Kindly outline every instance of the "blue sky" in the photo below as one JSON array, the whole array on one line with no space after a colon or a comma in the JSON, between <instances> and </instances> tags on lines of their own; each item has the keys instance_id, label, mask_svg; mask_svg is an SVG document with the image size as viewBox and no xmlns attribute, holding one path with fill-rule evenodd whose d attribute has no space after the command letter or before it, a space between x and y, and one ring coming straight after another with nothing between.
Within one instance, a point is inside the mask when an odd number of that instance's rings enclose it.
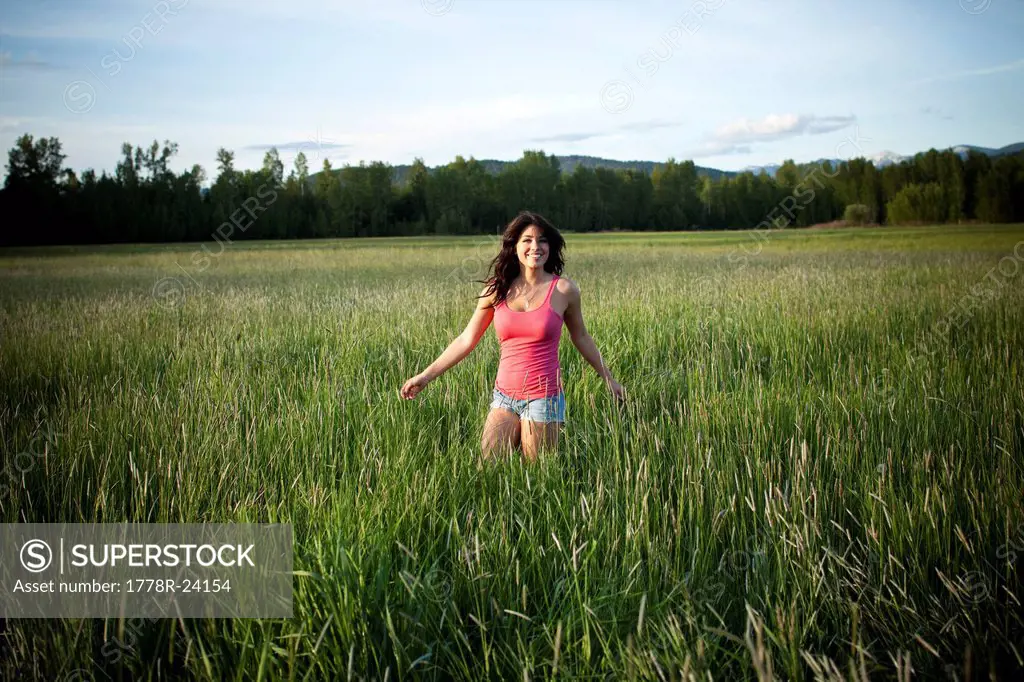
<instances>
[{"instance_id":1,"label":"blue sky","mask_svg":"<svg viewBox=\"0 0 1024 682\"><path fill-rule=\"evenodd\" d=\"M721 0L671 2L657 0L189 0L27 0L5 4L0 21L0 142L7 151L21 133L61 138L69 167L114 170L122 143L178 142L177 171L198 162L213 176L217 147L233 149L238 167L258 167L267 146L277 145L287 165L302 147L313 166L383 160L397 165L421 157L432 166L463 157L515 159L526 149L628 160L694 159L699 165L735 170L754 164L876 154L888 150L903 154L961 144L997 147L1024 140L1024 0L907 0L903 1Z\"/></svg>"}]
</instances>

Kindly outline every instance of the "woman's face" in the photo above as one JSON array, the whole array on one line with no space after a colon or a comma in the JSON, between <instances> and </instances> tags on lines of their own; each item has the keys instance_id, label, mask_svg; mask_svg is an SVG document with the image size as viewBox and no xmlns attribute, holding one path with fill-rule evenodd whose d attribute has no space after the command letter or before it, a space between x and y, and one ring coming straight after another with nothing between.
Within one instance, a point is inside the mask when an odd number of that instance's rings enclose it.
<instances>
[{"instance_id":1,"label":"woman's face","mask_svg":"<svg viewBox=\"0 0 1024 682\"><path fill-rule=\"evenodd\" d=\"M542 229L534 225L530 225L523 230L517 243L517 252L520 263L524 267L542 269L548 257L549 245Z\"/></svg>"}]
</instances>

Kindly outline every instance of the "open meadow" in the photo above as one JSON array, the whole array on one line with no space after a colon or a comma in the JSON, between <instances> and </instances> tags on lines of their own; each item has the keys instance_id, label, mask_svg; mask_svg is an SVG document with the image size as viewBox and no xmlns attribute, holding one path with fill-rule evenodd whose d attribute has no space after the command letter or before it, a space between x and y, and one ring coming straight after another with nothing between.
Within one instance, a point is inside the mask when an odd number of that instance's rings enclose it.
<instances>
[{"instance_id":1,"label":"open meadow","mask_svg":"<svg viewBox=\"0 0 1024 682\"><path fill-rule=\"evenodd\" d=\"M560 355L566 385L567 419L558 454L531 465L515 459L486 469L479 465L480 438L499 357L493 328L471 355L408 402L397 395L404 380L426 367L467 324L498 240L487 236L7 249L0 252L0 522L291 523L294 531L294 617L289 620L22 620L6 622L0 644L0 677L61 680L236 679L710 679L893 679L911 669L913 679L1021 679L1024 662L1024 225L962 226L755 232L565 234L566 276L579 283L586 326L630 400L619 407L563 331Z\"/></svg>"}]
</instances>

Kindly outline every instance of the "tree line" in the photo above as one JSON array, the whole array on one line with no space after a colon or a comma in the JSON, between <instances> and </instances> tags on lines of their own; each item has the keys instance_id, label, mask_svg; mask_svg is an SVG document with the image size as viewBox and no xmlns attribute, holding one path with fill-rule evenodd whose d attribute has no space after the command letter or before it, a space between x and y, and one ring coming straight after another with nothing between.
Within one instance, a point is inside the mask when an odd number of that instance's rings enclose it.
<instances>
[{"instance_id":1,"label":"tree line","mask_svg":"<svg viewBox=\"0 0 1024 682\"><path fill-rule=\"evenodd\" d=\"M287 174L278 150L269 149L259 170L236 170L233 152L222 148L217 153L217 176L207 188L207 174L199 164L179 174L168 167L179 148L170 140L145 147L125 143L113 175L88 169L80 174L66 167L59 138L35 138L25 133L9 152L6 178L0 194L0 212L7 217L0 232L0 245L205 241L231 230L231 240L494 233L522 208L539 211L563 229L585 232L620 228L643 231L801 227L844 219L871 224L930 224L967 221L1024 223L1024 153L993 158L971 150L964 158L951 150L930 150L905 161L880 168L861 158L836 163L798 164L788 159L773 177L747 172L716 178L698 172L693 162L671 159L650 171L576 166L570 174L561 171L557 157L533 149L495 173L477 159L458 156L450 163L430 170L419 158L396 179L395 167L378 161L334 168L327 159L319 172L311 175L306 155L299 151Z\"/></svg>"}]
</instances>

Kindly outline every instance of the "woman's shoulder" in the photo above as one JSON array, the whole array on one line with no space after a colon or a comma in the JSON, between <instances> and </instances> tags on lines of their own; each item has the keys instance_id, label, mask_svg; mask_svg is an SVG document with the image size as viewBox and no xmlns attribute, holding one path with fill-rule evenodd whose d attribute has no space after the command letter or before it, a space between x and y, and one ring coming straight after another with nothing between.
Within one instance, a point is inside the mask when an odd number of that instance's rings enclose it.
<instances>
[{"instance_id":1,"label":"woman's shoulder","mask_svg":"<svg viewBox=\"0 0 1024 682\"><path fill-rule=\"evenodd\" d=\"M497 292L495 291L488 293L489 286L484 286L477 297L477 308L482 309L488 308L494 305L497 297Z\"/></svg>"},{"instance_id":2,"label":"woman's shoulder","mask_svg":"<svg viewBox=\"0 0 1024 682\"><path fill-rule=\"evenodd\" d=\"M561 294L570 295L574 292L578 292L579 290L577 285L574 280L564 275L559 275L557 280L555 283L555 287Z\"/></svg>"}]
</instances>

